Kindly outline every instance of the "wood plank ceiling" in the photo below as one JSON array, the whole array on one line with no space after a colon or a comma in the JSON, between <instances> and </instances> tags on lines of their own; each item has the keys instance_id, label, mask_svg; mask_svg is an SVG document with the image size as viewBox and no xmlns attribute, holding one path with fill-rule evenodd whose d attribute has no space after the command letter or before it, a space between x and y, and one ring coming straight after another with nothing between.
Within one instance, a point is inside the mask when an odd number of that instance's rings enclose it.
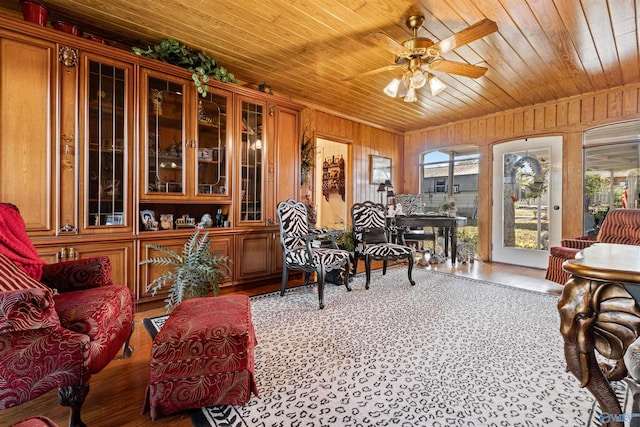
<instances>
[{"instance_id":1,"label":"wood plank ceiling","mask_svg":"<svg viewBox=\"0 0 640 427\"><path fill-rule=\"evenodd\" d=\"M245 0L225 2L206 0L41 0L49 7L51 19L61 19L77 25L87 33L103 36L119 45L144 47L165 38L174 38L187 45L204 51L214 57L244 84L255 87L263 82L269 84L274 91L312 107L396 131L413 130L580 94L640 82L639 0ZM421 11L427 17L418 35L439 41L485 18L496 21L499 31L443 55L447 59L488 67L488 72L482 77L475 79L434 72L448 87L442 94L433 97L427 87L418 90L418 102L406 103L400 98L388 98L382 90L399 71L389 71L344 82L341 78L394 63L394 55L365 38L371 32L382 31L400 42L412 37L404 21L414 11ZM21 13L18 0L0 0L0 10L15 14Z\"/></svg>"}]
</instances>

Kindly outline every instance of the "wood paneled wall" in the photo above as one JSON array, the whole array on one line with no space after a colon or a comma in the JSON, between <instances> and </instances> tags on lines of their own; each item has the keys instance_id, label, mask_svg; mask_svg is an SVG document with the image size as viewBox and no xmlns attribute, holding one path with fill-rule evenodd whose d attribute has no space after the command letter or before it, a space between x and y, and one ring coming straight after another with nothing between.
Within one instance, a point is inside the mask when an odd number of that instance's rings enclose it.
<instances>
[{"instance_id":1,"label":"wood paneled wall","mask_svg":"<svg viewBox=\"0 0 640 427\"><path fill-rule=\"evenodd\" d=\"M584 130L607 124L640 118L640 83L611 90L592 93L519 109L509 110L499 113L406 133L404 139L404 184L404 192L415 193L419 192L419 157L421 153L435 149L457 145L478 145L480 154L479 199L479 231L481 244L478 249L481 259L488 260L490 255L491 226L492 145L516 139L547 135L560 135L564 136L563 155L563 216L562 237L574 237L582 234L583 188L583 164L582 139Z\"/></svg>"},{"instance_id":2,"label":"wood paneled wall","mask_svg":"<svg viewBox=\"0 0 640 427\"><path fill-rule=\"evenodd\" d=\"M404 152L403 135L359 123L349 119L312 109L305 109L302 114L302 128L308 127L310 134L327 139L333 139L350 145L349 156L349 172L347 176L347 206L348 210L353 203L367 200L380 201L380 196L377 192L377 185L370 184L369 179L370 163L370 154L392 158L392 183L397 194L404 191L403 183L404 177ZM315 194L316 200L323 195ZM352 222L348 217L346 223Z\"/></svg>"}]
</instances>

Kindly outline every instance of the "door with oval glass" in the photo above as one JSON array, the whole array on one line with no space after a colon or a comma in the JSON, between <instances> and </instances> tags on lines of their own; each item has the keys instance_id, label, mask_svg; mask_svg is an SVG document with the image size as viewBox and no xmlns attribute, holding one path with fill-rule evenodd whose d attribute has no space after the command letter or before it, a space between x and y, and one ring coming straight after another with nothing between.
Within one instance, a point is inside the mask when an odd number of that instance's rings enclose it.
<instances>
[{"instance_id":1,"label":"door with oval glass","mask_svg":"<svg viewBox=\"0 0 640 427\"><path fill-rule=\"evenodd\" d=\"M493 149L493 198L492 261L545 269L548 262L549 247L560 244L562 217L561 207L562 197L562 145L563 141L561 136L550 136L511 141L495 145Z\"/></svg>"}]
</instances>

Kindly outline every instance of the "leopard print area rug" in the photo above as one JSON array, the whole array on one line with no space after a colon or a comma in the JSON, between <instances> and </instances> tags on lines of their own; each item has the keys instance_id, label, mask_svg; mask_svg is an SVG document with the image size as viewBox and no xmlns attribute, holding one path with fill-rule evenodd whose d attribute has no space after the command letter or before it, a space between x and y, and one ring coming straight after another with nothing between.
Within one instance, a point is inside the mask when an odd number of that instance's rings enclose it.
<instances>
[{"instance_id":1,"label":"leopard print area rug","mask_svg":"<svg viewBox=\"0 0 640 427\"><path fill-rule=\"evenodd\" d=\"M318 310L315 286L293 289L281 297L276 293L251 298L253 320L258 340L255 371L260 396L251 399L245 406L206 408L192 412L194 425L235 426L521 426L589 426L594 400L588 391L580 388L577 380L566 371L555 296L419 269L413 273L417 283L412 287L406 279L406 269L389 269L386 276L373 272L370 289L366 291L364 273L354 279L351 293L343 287L328 285L325 292L326 309Z\"/></svg>"}]
</instances>

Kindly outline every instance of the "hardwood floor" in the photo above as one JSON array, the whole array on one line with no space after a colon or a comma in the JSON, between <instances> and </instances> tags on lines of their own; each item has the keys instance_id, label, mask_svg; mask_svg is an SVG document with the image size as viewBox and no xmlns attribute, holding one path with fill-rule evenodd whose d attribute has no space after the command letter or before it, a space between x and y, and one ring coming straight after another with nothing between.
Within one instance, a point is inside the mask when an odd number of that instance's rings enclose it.
<instances>
[{"instance_id":1,"label":"hardwood floor","mask_svg":"<svg viewBox=\"0 0 640 427\"><path fill-rule=\"evenodd\" d=\"M93 376L90 382L91 389L84 404L82 414L83 421L90 427L109 426L192 426L189 415L183 413L152 422L148 414L141 414L147 384L149 377L149 358L152 342L142 323L142 319L164 314L164 308L155 308L137 312L136 323L131 343L134 348L133 356L128 359L116 358L100 373ZM449 262L437 265L422 267L416 265L416 269L422 268L544 292L559 295L562 287L543 278L546 271L510 265L494 263L476 262L472 264L453 264ZM37 399L14 408L0 411L0 426L10 425L31 416L40 415L49 417L61 426L67 425L69 409L58 404L57 390L53 390ZM237 292L250 295L264 293L279 289L279 283L273 283L251 289Z\"/></svg>"}]
</instances>

